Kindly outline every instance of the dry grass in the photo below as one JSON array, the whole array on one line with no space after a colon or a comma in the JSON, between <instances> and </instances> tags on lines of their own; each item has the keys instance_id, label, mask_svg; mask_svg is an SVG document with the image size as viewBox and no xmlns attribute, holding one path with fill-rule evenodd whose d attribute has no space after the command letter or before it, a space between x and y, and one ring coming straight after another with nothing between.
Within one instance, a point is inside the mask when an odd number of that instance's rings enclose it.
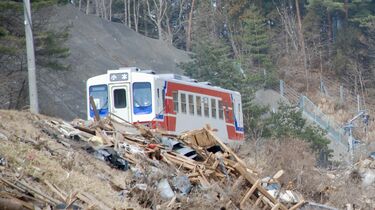
<instances>
[{"instance_id":1,"label":"dry grass","mask_svg":"<svg viewBox=\"0 0 375 210\"><path fill-rule=\"evenodd\" d=\"M353 168L348 167L334 170L324 169L315 167L315 159L309 148L307 143L294 139L284 139L280 140L264 140L258 143L252 142L248 142L241 147L239 151L241 157L245 159L250 166L256 168L262 177L267 176L271 176L281 169L285 170L285 174L280 179L282 185L288 188L297 190L303 194L306 200L312 201L336 207L339 209L344 209L346 204L353 204L359 209L371 209L375 207L375 183L365 185L363 181L365 173L371 173L375 174L375 169L365 168L360 164Z\"/></svg>"},{"instance_id":2,"label":"dry grass","mask_svg":"<svg viewBox=\"0 0 375 210\"><path fill-rule=\"evenodd\" d=\"M320 193L321 189L329 182L328 178L319 171L315 166L316 160L307 143L303 141L295 139L283 139L279 140L264 140L256 143L254 142L249 142L240 149L240 154L250 166L257 169L261 177L272 176L281 169L285 171L284 175L279 180L283 186L289 189L296 190L304 195L304 198L316 200L321 198Z\"/></svg>"},{"instance_id":3,"label":"dry grass","mask_svg":"<svg viewBox=\"0 0 375 210\"><path fill-rule=\"evenodd\" d=\"M8 135L9 141L3 141L0 150L0 155L8 160L9 170L7 173L18 178L24 179L36 186L46 193L51 192L47 186L42 181L47 180L51 183L56 185L61 189L67 193L80 192L89 192L94 195L97 199L110 206L117 208L136 207L137 209L142 208L136 203L131 203L109 184L109 180L125 187L126 187L126 181L130 176L130 172L123 172L109 167L105 162L99 161L83 150L75 150L71 148L67 148L52 139L41 131L36 125L38 120L46 117L32 115L26 112L0 111L0 132ZM37 144L26 143L29 139L34 140ZM55 195L51 195L59 198Z\"/></svg>"}]
</instances>

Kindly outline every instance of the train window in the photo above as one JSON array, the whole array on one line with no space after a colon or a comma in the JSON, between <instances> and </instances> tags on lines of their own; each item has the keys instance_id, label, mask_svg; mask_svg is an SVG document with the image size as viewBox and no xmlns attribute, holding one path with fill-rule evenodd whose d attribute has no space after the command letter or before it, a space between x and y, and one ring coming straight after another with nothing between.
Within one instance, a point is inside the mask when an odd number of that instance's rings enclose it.
<instances>
[{"instance_id":1,"label":"train window","mask_svg":"<svg viewBox=\"0 0 375 210\"><path fill-rule=\"evenodd\" d=\"M223 119L224 112L223 114L224 111L223 110L223 105L222 101L220 101L218 102L219 110L219 119Z\"/></svg>"},{"instance_id":2,"label":"train window","mask_svg":"<svg viewBox=\"0 0 375 210\"><path fill-rule=\"evenodd\" d=\"M214 118L216 118L217 110L216 103L216 99L211 99L211 116Z\"/></svg>"},{"instance_id":3,"label":"train window","mask_svg":"<svg viewBox=\"0 0 375 210\"><path fill-rule=\"evenodd\" d=\"M225 119L229 121L230 120L229 115L229 111L230 113L229 108L228 104L225 104Z\"/></svg>"},{"instance_id":4,"label":"train window","mask_svg":"<svg viewBox=\"0 0 375 210\"><path fill-rule=\"evenodd\" d=\"M133 102L134 100L133 107L134 113L135 115L146 114L150 114L152 111L152 103L151 84L148 82L135 82L137 83L133 83Z\"/></svg>"},{"instance_id":5,"label":"train window","mask_svg":"<svg viewBox=\"0 0 375 210\"><path fill-rule=\"evenodd\" d=\"M193 95L188 95L189 110L189 113L193 115L194 115L194 104Z\"/></svg>"},{"instance_id":6,"label":"train window","mask_svg":"<svg viewBox=\"0 0 375 210\"><path fill-rule=\"evenodd\" d=\"M163 110L165 110L165 90L163 87L162 92L162 100Z\"/></svg>"},{"instance_id":7,"label":"train window","mask_svg":"<svg viewBox=\"0 0 375 210\"><path fill-rule=\"evenodd\" d=\"M100 115L106 115L108 112L108 92L107 85L97 85L93 86L90 86L89 89L89 96L92 96L94 100L96 107ZM92 107L90 104L90 117L92 117L94 116L94 112Z\"/></svg>"},{"instance_id":8,"label":"train window","mask_svg":"<svg viewBox=\"0 0 375 210\"><path fill-rule=\"evenodd\" d=\"M204 116L209 117L209 102L207 97L203 97L204 111Z\"/></svg>"},{"instance_id":9,"label":"train window","mask_svg":"<svg viewBox=\"0 0 375 210\"><path fill-rule=\"evenodd\" d=\"M196 103L197 111L197 115L201 116L202 115L202 111L201 98L200 96L196 96Z\"/></svg>"},{"instance_id":10,"label":"train window","mask_svg":"<svg viewBox=\"0 0 375 210\"><path fill-rule=\"evenodd\" d=\"M126 108L127 103L126 102L126 93L125 89L115 89L113 92L114 100L114 104L115 108Z\"/></svg>"},{"instance_id":11,"label":"train window","mask_svg":"<svg viewBox=\"0 0 375 210\"><path fill-rule=\"evenodd\" d=\"M172 93L173 97L173 106L174 108L173 107L174 112L178 113L178 92L177 91L173 91Z\"/></svg>"},{"instance_id":12,"label":"train window","mask_svg":"<svg viewBox=\"0 0 375 210\"><path fill-rule=\"evenodd\" d=\"M186 94L182 93L181 92L180 98L181 96L181 112L183 113L187 113L187 109L186 98Z\"/></svg>"}]
</instances>

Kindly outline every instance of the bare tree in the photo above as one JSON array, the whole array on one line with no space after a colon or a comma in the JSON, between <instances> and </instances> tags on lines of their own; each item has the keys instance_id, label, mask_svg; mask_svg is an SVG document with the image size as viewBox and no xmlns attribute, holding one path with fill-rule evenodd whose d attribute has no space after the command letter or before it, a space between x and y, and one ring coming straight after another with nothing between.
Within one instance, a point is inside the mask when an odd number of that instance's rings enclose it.
<instances>
[{"instance_id":1,"label":"bare tree","mask_svg":"<svg viewBox=\"0 0 375 210\"><path fill-rule=\"evenodd\" d=\"M305 43L303 34L302 29L302 25L300 12L299 5L299 0L295 0L296 9L298 25L299 40L302 54L303 59L304 63L303 67L304 67L305 76L306 84L306 89L308 92L309 86L309 81L308 77L309 77L308 73L307 64L307 59L306 54Z\"/></svg>"},{"instance_id":2,"label":"bare tree","mask_svg":"<svg viewBox=\"0 0 375 210\"><path fill-rule=\"evenodd\" d=\"M109 0L109 21L112 21L112 0Z\"/></svg>"},{"instance_id":3,"label":"bare tree","mask_svg":"<svg viewBox=\"0 0 375 210\"><path fill-rule=\"evenodd\" d=\"M95 0L95 12L96 16L100 16L99 5L99 0Z\"/></svg>"},{"instance_id":4,"label":"bare tree","mask_svg":"<svg viewBox=\"0 0 375 210\"><path fill-rule=\"evenodd\" d=\"M79 0L79 11L81 11L82 1L83 0Z\"/></svg>"},{"instance_id":5,"label":"bare tree","mask_svg":"<svg viewBox=\"0 0 375 210\"><path fill-rule=\"evenodd\" d=\"M127 0L123 0L124 6L124 24L126 25L128 22L128 2L127 4L128 1Z\"/></svg>"},{"instance_id":6,"label":"bare tree","mask_svg":"<svg viewBox=\"0 0 375 210\"><path fill-rule=\"evenodd\" d=\"M108 20L107 15L107 11L106 7L105 0L101 0L102 2L102 9L103 13L102 14L104 15L101 17L105 19Z\"/></svg>"},{"instance_id":7,"label":"bare tree","mask_svg":"<svg viewBox=\"0 0 375 210\"><path fill-rule=\"evenodd\" d=\"M87 0L86 3L86 14L89 14L90 4L90 0Z\"/></svg>"},{"instance_id":8,"label":"bare tree","mask_svg":"<svg viewBox=\"0 0 375 210\"><path fill-rule=\"evenodd\" d=\"M131 28L131 11L130 13L131 9L131 4L130 0L127 0L127 6L128 4L127 9L128 18L127 16L128 23L128 27Z\"/></svg>"},{"instance_id":9,"label":"bare tree","mask_svg":"<svg viewBox=\"0 0 375 210\"><path fill-rule=\"evenodd\" d=\"M146 2L147 6L148 16L151 20L156 26L158 30L158 38L163 40L164 38L163 36L162 21L165 16L166 10L167 12L168 4L166 0L163 0L147 0ZM152 5L152 7L151 9L150 2L151 1Z\"/></svg>"},{"instance_id":10,"label":"bare tree","mask_svg":"<svg viewBox=\"0 0 375 210\"><path fill-rule=\"evenodd\" d=\"M133 10L134 28L137 33L138 31L139 17L139 13L140 5L139 1L135 0L133 0Z\"/></svg>"},{"instance_id":11,"label":"bare tree","mask_svg":"<svg viewBox=\"0 0 375 210\"><path fill-rule=\"evenodd\" d=\"M192 22L194 8L195 0L192 0L191 2L191 6L189 14L188 25L186 32L186 50L189 51L191 50L191 38Z\"/></svg>"}]
</instances>

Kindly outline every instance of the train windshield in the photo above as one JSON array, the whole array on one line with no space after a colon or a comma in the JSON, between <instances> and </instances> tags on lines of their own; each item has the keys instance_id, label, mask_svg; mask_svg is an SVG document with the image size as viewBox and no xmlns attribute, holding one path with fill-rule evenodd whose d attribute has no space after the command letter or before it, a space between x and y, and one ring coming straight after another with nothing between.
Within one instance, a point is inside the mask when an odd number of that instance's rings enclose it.
<instances>
[{"instance_id":1,"label":"train windshield","mask_svg":"<svg viewBox=\"0 0 375 210\"><path fill-rule=\"evenodd\" d=\"M151 84L148 82L136 82L138 83L133 83L133 99L134 103L133 107L134 113L135 115L146 114L150 114L152 111L152 101L151 88Z\"/></svg>"},{"instance_id":2,"label":"train windshield","mask_svg":"<svg viewBox=\"0 0 375 210\"><path fill-rule=\"evenodd\" d=\"M98 112L101 117L106 116L108 113L108 94L107 85L96 85L94 86L90 86L89 89L89 96L92 96L94 100L95 105ZM93 117L94 115L94 111L91 105L90 106L90 116Z\"/></svg>"}]
</instances>

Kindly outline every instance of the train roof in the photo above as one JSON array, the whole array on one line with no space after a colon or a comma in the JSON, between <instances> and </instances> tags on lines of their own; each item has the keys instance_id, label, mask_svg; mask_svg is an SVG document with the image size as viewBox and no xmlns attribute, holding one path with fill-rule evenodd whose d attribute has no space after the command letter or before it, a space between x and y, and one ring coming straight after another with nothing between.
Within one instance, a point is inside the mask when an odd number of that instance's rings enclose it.
<instances>
[{"instance_id":1,"label":"train roof","mask_svg":"<svg viewBox=\"0 0 375 210\"><path fill-rule=\"evenodd\" d=\"M198 87L202 87L213 90L217 90L230 93L241 94L237 91L235 91L227 89L222 88L218 86L214 86L209 82L199 82L198 80L190 78L191 77L181 75L173 74L156 74L157 77L163 80L175 82Z\"/></svg>"},{"instance_id":2,"label":"train roof","mask_svg":"<svg viewBox=\"0 0 375 210\"><path fill-rule=\"evenodd\" d=\"M217 86L213 86L210 82L200 82L187 76L170 73L168 74L157 74L152 70L140 70L139 68L133 67L129 67L131 68L121 68L117 70L108 70L106 74L99 75L89 78L88 81L97 81L99 80L104 82L102 83L110 83L108 75L110 71L111 73L116 72L120 73L126 71L130 71L132 75L133 74L146 74L148 75L162 80L174 82L198 87L203 87L208 89L221 91L229 93L240 94L238 91L235 91L227 89L222 88Z\"/></svg>"}]
</instances>

